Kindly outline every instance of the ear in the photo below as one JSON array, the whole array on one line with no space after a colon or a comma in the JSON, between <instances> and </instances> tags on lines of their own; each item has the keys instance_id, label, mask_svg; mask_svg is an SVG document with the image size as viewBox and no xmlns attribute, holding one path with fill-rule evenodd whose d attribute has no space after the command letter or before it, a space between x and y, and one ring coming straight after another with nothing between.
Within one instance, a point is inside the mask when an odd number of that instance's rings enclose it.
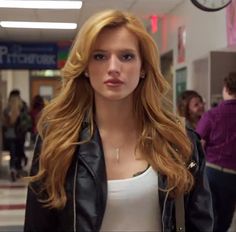
<instances>
[{"instance_id":1,"label":"ear","mask_svg":"<svg viewBox=\"0 0 236 232\"><path fill-rule=\"evenodd\" d=\"M145 78L145 73L143 69L140 73L140 78L143 79Z\"/></svg>"}]
</instances>

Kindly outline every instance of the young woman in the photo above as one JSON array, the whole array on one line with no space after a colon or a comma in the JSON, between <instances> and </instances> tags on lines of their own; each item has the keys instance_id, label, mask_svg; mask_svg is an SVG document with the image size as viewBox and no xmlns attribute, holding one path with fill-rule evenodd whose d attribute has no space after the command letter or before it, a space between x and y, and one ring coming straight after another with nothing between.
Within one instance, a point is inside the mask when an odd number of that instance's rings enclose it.
<instances>
[{"instance_id":1,"label":"young woman","mask_svg":"<svg viewBox=\"0 0 236 232\"><path fill-rule=\"evenodd\" d=\"M22 169L21 162L20 136L16 133L16 128L19 117L20 117L21 109L23 105L22 101L19 96L17 96L11 93L9 96L7 105L3 112L3 125L4 129L3 131L6 144L8 151L9 149L10 155L10 173L12 182L16 181L17 177L19 177Z\"/></svg>"},{"instance_id":2,"label":"young woman","mask_svg":"<svg viewBox=\"0 0 236 232\"><path fill-rule=\"evenodd\" d=\"M44 109L39 122L39 129L40 137L36 144L35 154L28 193L24 231L78 231L161 231L166 232L175 230L175 198L184 194L186 211L185 224L187 231L212 231L212 209L210 192L205 176L203 154L198 138L191 129L187 132L175 115L163 109L162 102L168 86L160 71L159 57L155 43L142 24L137 18L128 13L115 10L107 10L91 17L80 30L63 71L63 85L62 92Z\"/></svg>"},{"instance_id":3,"label":"young woman","mask_svg":"<svg viewBox=\"0 0 236 232\"><path fill-rule=\"evenodd\" d=\"M195 129L197 125L198 122L205 111L204 102L200 94L193 90L185 90L187 91L183 91L178 98L177 105L177 109L180 116L185 117L186 121L186 124L193 129Z\"/></svg>"}]
</instances>

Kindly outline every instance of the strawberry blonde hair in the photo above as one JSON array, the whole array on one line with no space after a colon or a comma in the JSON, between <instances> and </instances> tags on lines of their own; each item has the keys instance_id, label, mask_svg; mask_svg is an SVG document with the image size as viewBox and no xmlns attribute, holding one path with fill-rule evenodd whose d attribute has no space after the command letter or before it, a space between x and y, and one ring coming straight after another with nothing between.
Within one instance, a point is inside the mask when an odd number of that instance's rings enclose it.
<instances>
[{"instance_id":1,"label":"strawberry blonde hair","mask_svg":"<svg viewBox=\"0 0 236 232\"><path fill-rule=\"evenodd\" d=\"M193 177L186 167L191 155L191 144L185 132L185 128L179 123L175 115L170 112L166 111L163 107L164 96L168 89L168 85L160 71L160 67L158 50L154 41L148 33L143 25L136 17L129 13L116 10L107 10L96 14L87 21L80 30L73 45L66 63L62 71L63 80L62 89L59 95L44 109L38 125L38 129L43 142L39 162L39 170L37 174L31 177L32 182L40 180L42 184L42 188L47 191L48 197L45 202L45 206L53 208L62 208L66 205L65 180L77 145L87 141L78 141L79 135L83 121L86 117L89 121L91 137L95 129L93 112L94 100L93 90L84 74L94 45L99 34L104 28L121 27L125 27L135 35L138 40L142 63L142 68L145 73L145 77L139 84L134 93L134 103L135 115L140 125L141 131L137 147L154 169L167 177L167 186L173 196L190 191L193 184Z\"/></svg>"}]
</instances>

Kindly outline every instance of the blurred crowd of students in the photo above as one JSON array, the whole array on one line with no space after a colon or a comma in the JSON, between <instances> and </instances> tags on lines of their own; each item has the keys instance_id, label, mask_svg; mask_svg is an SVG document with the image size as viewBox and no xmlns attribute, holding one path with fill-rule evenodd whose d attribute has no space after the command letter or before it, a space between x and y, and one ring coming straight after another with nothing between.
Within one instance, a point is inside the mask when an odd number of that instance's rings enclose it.
<instances>
[{"instance_id":1,"label":"blurred crowd of students","mask_svg":"<svg viewBox=\"0 0 236 232\"><path fill-rule=\"evenodd\" d=\"M27 133L30 133L33 143L37 132L36 125L40 112L44 106L44 102L42 97L38 95L34 97L32 102L31 107L28 107L25 101L21 97L19 89L15 89L10 92L7 104L2 113L3 123L2 129L3 141L3 146L4 150L8 150L10 154L10 160L9 164L11 181L15 181L19 178L28 174L24 169L28 162L28 158L25 153L25 142Z\"/></svg>"},{"instance_id":2,"label":"blurred crowd of students","mask_svg":"<svg viewBox=\"0 0 236 232\"><path fill-rule=\"evenodd\" d=\"M229 228L231 224L235 209L236 201L236 145L236 73L230 73L224 80L222 90L222 94L223 100L209 110L205 112L204 102L202 96L194 90L187 90L181 93L177 102L177 107L179 115L185 117L186 125L194 130L199 134L206 157L206 170L212 194L214 215L214 232L226 232Z\"/></svg>"}]
</instances>

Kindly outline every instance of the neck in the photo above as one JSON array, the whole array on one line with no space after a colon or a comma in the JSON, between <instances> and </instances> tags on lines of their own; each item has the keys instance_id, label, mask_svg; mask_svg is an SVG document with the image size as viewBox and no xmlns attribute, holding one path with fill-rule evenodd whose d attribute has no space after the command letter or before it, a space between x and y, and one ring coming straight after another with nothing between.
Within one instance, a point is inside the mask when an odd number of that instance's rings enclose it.
<instances>
[{"instance_id":1,"label":"neck","mask_svg":"<svg viewBox=\"0 0 236 232\"><path fill-rule=\"evenodd\" d=\"M98 99L95 100L95 106L96 110L95 114L96 120L97 125L100 130L113 131L122 131L124 132L132 130L136 127L136 124L134 119L135 117L133 110L133 103L131 98L127 98L129 99L118 101L110 101Z\"/></svg>"},{"instance_id":2,"label":"neck","mask_svg":"<svg viewBox=\"0 0 236 232\"><path fill-rule=\"evenodd\" d=\"M120 160L121 152L123 155L123 161L124 159L124 154L128 153L132 155L132 159L134 159L134 152L137 141L137 137L138 129L136 121L134 120L133 105L131 98L125 100L119 101L107 101L95 100L96 113L95 111L96 122L102 141L104 147L105 153L113 155L109 156L119 164ZM132 152L130 149L132 146Z\"/></svg>"},{"instance_id":3,"label":"neck","mask_svg":"<svg viewBox=\"0 0 236 232\"><path fill-rule=\"evenodd\" d=\"M232 95L226 95L224 98L224 100L231 100L236 99L236 96Z\"/></svg>"},{"instance_id":4,"label":"neck","mask_svg":"<svg viewBox=\"0 0 236 232\"><path fill-rule=\"evenodd\" d=\"M192 116L191 121L190 122L194 129L195 127L196 129L196 126L201 117L202 116Z\"/></svg>"},{"instance_id":5,"label":"neck","mask_svg":"<svg viewBox=\"0 0 236 232\"><path fill-rule=\"evenodd\" d=\"M230 92L226 86L224 86L223 89L222 93L223 97L223 100L231 100L236 99L236 93L230 93Z\"/></svg>"}]
</instances>

